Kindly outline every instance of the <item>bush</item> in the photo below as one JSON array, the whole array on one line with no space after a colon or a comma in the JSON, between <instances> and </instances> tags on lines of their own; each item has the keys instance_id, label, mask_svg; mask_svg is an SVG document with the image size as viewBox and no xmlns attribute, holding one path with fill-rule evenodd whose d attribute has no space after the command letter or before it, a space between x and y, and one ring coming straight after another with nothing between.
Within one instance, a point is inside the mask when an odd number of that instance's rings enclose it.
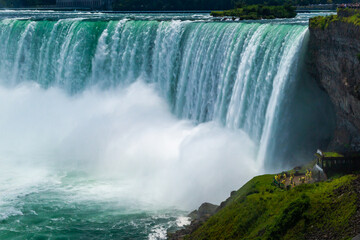
<instances>
[{"instance_id":1,"label":"bush","mask_svg":"<svg viewBox=\"0 0 360 240\"><path fill-rule=\"evenodd\" d=\"M310 28L319 28L324 30L328 27L330 23L337 21L348 23L351 23L355 25L360 26L360 10L358 9L349 9L345 8L347 9L338 9L337 15L321 16L316 17L312 18L309 20L309 24Z\"/></svg>"},{"instance_id":2,"label":"bush","mask_svg":"<svg viewBox=\"0 0 360 240\"><path fill-rule=\"evenodd\" d=\"M338 20L338 16L334 15L330 15L328 16L320 16L312 18L309 20L309 24L310 28L319 28L324 30L325 29L329 26L330 23L335 21Z\"/></svg>"}]
</instances>

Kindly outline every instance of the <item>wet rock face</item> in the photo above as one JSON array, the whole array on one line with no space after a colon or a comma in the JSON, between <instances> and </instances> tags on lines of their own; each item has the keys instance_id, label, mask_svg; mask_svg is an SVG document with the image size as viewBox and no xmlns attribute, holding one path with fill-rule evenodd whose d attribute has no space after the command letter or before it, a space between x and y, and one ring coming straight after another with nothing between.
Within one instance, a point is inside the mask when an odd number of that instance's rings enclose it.
<instances>
[{"instance_id":1,"label":"wet rock face","mask_svg":"<svg viewBox=\"0 0 360 240\"><path fill-rule=\"evenodd\" d=\"M339 21L334 21L328 25L325 29L315 28L310 28L309 55L309 67L312 74L319 82L322 87L327 91L334 105L337 118L337 127L332 141L329 148L344 151L360 150L360 27L353 24Z\"/></svg>"}]
</instances>

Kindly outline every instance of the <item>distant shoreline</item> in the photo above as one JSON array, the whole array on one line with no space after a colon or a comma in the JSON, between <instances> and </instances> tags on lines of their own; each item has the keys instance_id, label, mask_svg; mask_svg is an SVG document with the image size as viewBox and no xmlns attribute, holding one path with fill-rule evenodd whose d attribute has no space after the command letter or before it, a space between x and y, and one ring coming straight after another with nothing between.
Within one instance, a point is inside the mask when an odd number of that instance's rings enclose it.
<instances>
[{"instance_id":1,"label":"distant shoreline","mask_svg":"<svg viewBox=\"0 0 360 240\"><path fill-rule=\"evenodd\" d=\"M51 7L47 8L47 7L42 8L38 7L40 8L0 8L0 11L10 10L13 11L17 11L21 10L25 11L29 10L29 11L33 10L34 11L46 11L67 12L74 12L78 11L81 12L83 11L97 13L117 13L121 14L142 13L176 13L208 13L210 14L212 10L180 10L176 11L174 10L164 11L166 10L160 11L147 11L143 10L137 11L123 11L101 10L95 10L88 8L59 8ZM313 12L319 12L336 11L336 8L335 10L329 7L329 8L320 9L315 7L312 8L308 6L297 6L296 8L296 12L300 13ZM316 5L311 5L314 6Z\"/></svg>"},{"instance_id":2,"label":"distant shoreline","mask_svg":"<svg viewBox=\"0 0 360 240\"><path fill-rule=\"evenodd\" d=\"M83 11L92 12L97 13L95 12L104 13L209 13L210 15L211 10L187 10L189 11L181 10L177 11L173 10L165 11L121 11L101 10L94 10L87 8L75 8L77 9L71 8L23 8L0 8L0 11L8 10L15 11L22 10L47 11L70 12Z\"/></svg>"}]
</instances>

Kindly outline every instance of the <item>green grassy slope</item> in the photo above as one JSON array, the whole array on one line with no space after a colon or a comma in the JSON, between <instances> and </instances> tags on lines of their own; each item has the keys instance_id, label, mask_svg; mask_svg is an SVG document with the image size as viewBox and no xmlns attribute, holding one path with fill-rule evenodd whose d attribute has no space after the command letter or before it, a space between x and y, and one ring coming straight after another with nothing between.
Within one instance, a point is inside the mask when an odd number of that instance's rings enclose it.
<instances>
[{"instance_id":1,"label":"green grassy slope","mask_svg":"<svg viewBox=\"0 0 360 240\"><path fill-rule=\"evenodd\" d=\"M358 215L357 210L359 202L359 196L354 187L358 182L358 176L352 175L348 175L329 181L311 184L304 184L287 191L279 188L272 185L273 175L262 175L254 178L237 191L224 208L223 208L186 239L300 239L304 239L310 235L317 236L321 239L325 236L332 236L336 239L346 239L351 238L354 230L352 224L354 217Z\"/></svg>"}]
</instances>

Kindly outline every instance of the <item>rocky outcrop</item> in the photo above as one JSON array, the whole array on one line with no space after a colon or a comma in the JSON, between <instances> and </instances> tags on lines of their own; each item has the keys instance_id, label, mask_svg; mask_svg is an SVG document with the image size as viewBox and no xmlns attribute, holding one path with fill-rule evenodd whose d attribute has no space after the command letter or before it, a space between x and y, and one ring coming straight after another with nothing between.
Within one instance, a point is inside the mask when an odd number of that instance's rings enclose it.
<instances>
[{"instance_id":1,"label":"rocky outcrop","mask_svg":"<svg viewBox=\"0 0 360 240\"><path fill-rule=\"evenodd\" d=\"M339 16L330 21L326 26L320 27L312 27L310 23L310 35L309 50L310 58L309 65L313 76L318 80L320 84L328 93L334 105L337 118L337 127L332 141L329 148L342 151L360 151L360 26L350 22L344 21Z\"/></svg>"},{"instance_id":2,"label":"rocky outcrop","mask_svg":"<svg viewBox=\"0 0 360 240\"><path fill-rule=\"evenodd\" d=\"M168 239L171 240L180 240L184 239L184 237L190 234L200 227L204 222L218 211L220 207L216 205L209 203L204 203L197 209L199 210L195 210L188 215L191 219L191 224L180 230L173 233L168 233Z\"/></svg>"},{"instance_id":3,"label":"rocky outcrop","mask_svg":"<svg viewBox=\"0 0 360 240\"><path fill-rule=\"evenodd\" d=\"M203 203L199 208L198 210L195 210L189 214L189 216L191 219L200 221L205 220L215 213L219 207L220 206L209 203Z\"/></svg>"},{"instance_id":4,"label":"rocky outcrop","mask_svg":"<svg viewBox=\"0 0 360 240\"><path fill-rule=\"evenodd\" d=\"M230 193L230 197L225 200L226 201L221 202L220 206L205 202L196 210L193 211L187 216L191 218L191 224L175 232L168 232L168 240L182 240L187 236L193 233L194 232L205 223L208 219L219 211L232 201L235 196L237 192L238 191L233 191Z\"/></svg>"}]
</instances>

